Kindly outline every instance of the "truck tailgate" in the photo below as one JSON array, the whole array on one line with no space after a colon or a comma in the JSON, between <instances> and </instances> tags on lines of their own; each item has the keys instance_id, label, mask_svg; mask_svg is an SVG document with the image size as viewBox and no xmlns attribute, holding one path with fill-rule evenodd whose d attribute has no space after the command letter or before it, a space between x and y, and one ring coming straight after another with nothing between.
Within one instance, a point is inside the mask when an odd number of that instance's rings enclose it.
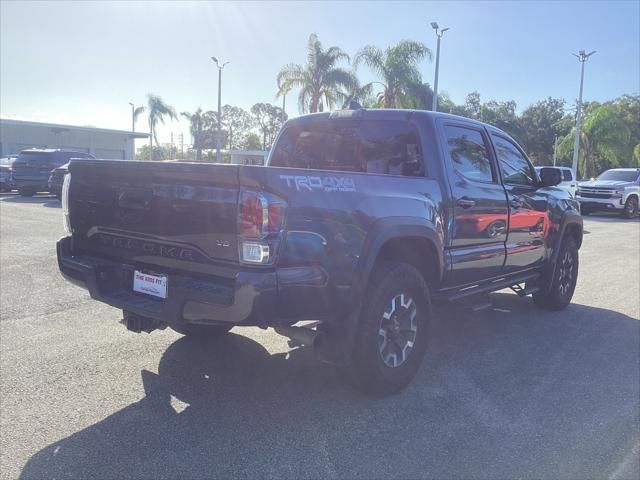
<instances>
[{"instance_id":1,"label":"truck tailgate","mask_svg":"<svg viewBox=\"0 0 640 480\"><path fill-rule=\"evenodd\" d=\"M237 233L238 167L232 165L98 160L71 161L69 170L71 175L69 211L75 246L78 250L138 263L212 273L208 266L237 263L238 259Z\"/></svg>"}]
</instances>

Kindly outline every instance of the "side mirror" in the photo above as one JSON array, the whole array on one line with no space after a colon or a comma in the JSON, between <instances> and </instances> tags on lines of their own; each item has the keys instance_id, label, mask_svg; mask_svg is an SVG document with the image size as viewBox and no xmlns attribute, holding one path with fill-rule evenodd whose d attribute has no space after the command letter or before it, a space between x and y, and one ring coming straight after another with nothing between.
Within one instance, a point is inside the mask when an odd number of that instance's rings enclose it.
<instances>
[{"instance_id":1,"label":"side mirror","mask_svg":"<svg viewBox=\"0 0 640 480\"><path fill-rule=\"evenodd\" d=\"M561 173L559 169L555 168L547 167L543 167L540 171L541 182L543 186L555 186L561 183L562 179Z\"/></svg>"}]
</instances>

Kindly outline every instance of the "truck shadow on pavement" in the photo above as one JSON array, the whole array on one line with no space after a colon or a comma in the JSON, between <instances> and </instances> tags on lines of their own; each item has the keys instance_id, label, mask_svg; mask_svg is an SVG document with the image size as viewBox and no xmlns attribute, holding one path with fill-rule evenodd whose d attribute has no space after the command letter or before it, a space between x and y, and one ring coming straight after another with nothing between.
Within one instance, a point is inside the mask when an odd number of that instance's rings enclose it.
<instances>
[{"instance_id":1,"label":"truck shadow on pavement","mask_svg":"<svg viewBox=\"0 0 640 480\"><path fill-rule=\"evenodd\" d=\"M61 208L61 202L55 196L51 195L36 195L32 197L23 197L17 194L8 193L0 194L0 204L4 202L14 203L31 204L39 204L45 207L52 208Z\"/></svg>"},{"instance_id":2,"label":"truck shadow on pavement","mask_svg":"<svg viewBox=\"0 0 640 480\"><path fill-rule=\"evenodd\" d=\"M431 347L419 375L408 389L387 399L369 399L350 388L336 368L317 363L307 347L272 356L256 341L233 333L209 343L181 337L166 349L156 373L141 371L146 397L97 423L49 446L34 455L23 468L21 478L228 478L232 477L311 478L471 478L570 478L637 477L638 422L640 321L616 312L576 304L561 312L542 312L513 294L493 294L496 310L475 314L459 308L440 313L432 331Z\"/></svg>"}]
</instances>

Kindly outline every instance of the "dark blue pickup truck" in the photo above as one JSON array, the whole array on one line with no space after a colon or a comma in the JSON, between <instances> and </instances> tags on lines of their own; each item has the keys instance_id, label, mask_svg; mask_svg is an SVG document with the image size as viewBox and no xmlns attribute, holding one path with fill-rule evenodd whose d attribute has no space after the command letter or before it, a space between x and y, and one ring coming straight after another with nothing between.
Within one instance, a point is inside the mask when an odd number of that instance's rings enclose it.
<instances>
[{"instance_id":1,"label":"dark blue pickup truck","mask_svg":"<svg viewBox=\"0 0 640 480\"><path fill-rule=\"evenodd\" d=\"M547 309L562 309L571 301L578 274L578 254L583 234L579 206L569 193L555 187L561 180L555 169L542 170L539 177L520 147L505 132L473 120L423 111L357 109L303 116L286 122L276 141L266 166L89 160L71 161L61 198L68 234L57 245L59 267L66 279L87 289L92 297L124 311L124 322L131 331L150 331L168 326L185 335L204 336L221 335L238 326L273 327L277 332L314 347L320 359L349 367L357 385L370 394L384 395L398 391L409 383L421 364L428 342L433 302L454 302L465 297L482 299L489 292L510 287L521 296L532 295L536 304ZM296 326L302 320L313 320L312 325Z\"/></svg>"}]
</instances>

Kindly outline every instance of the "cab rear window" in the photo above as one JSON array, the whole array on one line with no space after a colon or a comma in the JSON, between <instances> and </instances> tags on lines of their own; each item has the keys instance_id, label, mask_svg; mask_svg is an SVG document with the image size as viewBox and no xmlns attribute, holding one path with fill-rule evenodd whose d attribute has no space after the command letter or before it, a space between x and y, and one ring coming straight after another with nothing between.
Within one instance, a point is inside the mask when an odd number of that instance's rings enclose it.
<instances>
[{"instance_id":1,"label":"cab rear window","mask_svg":"<svg viewBox=\"0 0 640 480\"><path fill-rule=\"evenodd\" d=\"M357 124L329 120L309 125L292 124L280 135L268 165L280 167L376 173L383 174L416 176L423 174L423 164L418 134L413 126L408 122L365 120Z\"/></svg>"}]
</instances>

